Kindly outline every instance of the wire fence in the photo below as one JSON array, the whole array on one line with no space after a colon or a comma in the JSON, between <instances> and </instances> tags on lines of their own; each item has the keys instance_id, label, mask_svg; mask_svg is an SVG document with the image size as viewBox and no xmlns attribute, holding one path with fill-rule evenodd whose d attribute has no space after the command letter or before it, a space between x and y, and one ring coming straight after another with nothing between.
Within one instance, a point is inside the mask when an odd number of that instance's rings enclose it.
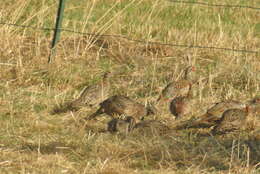
<instances>
[{"instance_id":1,"label":"wire fence","mask_svg":"<svg viewBox=\"0 0 260 174\"><path fill-rule=\"evenodd\" d=\"M104 37L108 37L121 38L134 42L144 44L163 46L179 47L186 48L208 49L219 50L246 53L259 54L260 52L255 50L241 49L231 48L219 47L211 46L197 45L189 44L191 45L185 44L164 43L137 39L122 35L102 34L91 33L75 31L70 29L62 28L58 28L59 31L73 33L87 36ZM236 8L243 8L256 10L260 10L260 8L251 6L232 5L214 4L206 3L202 2L182 1L168 0L169 2L196 5L200 5L212 7ZM11 23L0 21L0 25L4 25L23 28L28 28L41 31L54 31L58 29L56 28L35 27L33 26L27 25L23 25Z\"/></svg>"},{"instance_id":2,"label":"wire fence","mask_svg":"<svg viewBox=\"0 0 260 174\"><path fill-rule=\"evenodd\" d=\"M181 44L165 43L149 41L142 40L136 39L131 38L126 36L120 35L101 34L89 33L76 31L68 29L60 28L59 30L64 32L68 32L78 34L91 36L100 37L108 37L121 38L138 43L145 44L155 45L166 46L178 47L189 48L207 49L220 50L230 51L237 52L248 53L259 54L260 52L258 51L253 50L241 49L228 48L211 46L193 45ZM0 25L16 26L17 27L35 29L33 30L51 31L55 31L55 29L53 28L40 28L26 25L22 25L14 24L10 23L0 22Z\"/></svg>"},{"instance_id":3,"label":"wire fence","mask_svg":"<svg viewBox=\"0 0 260 174\"><path fill-rule=\"evenodd\" d=\"M256 10L260 10L260 7L247 6L237 5L220 4L214 4L202 2L195 1L197 2L189 1L180 1L172 0L168 0L169 2L176 3L188 4L197 5L201 5L211 7L216 7L231 8L244 8Z\"/></svg>"}]
</instances>

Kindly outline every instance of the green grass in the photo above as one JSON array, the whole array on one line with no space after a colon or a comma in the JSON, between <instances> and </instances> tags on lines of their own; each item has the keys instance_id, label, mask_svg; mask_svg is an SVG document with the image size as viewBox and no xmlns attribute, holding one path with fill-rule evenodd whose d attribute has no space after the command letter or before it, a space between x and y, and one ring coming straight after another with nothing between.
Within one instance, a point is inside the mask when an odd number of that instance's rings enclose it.
<instances>
[{"instance_id":1,"label":"green grass","mask_svg":"<svg viewBox=\"0 0 260 174\"><path fill-rule=\"evenodd\" d=\"M206 173L216 174L225 173L243 173L258 174L260 169L255 165L259 162L259 158L248 154L248 147L245 141L252 136L250 129L242 134L240 138L231 136L221 137L201 136L201 134L210 130L194 130L170 131L159 136L156 132L151 132L147 130L142 133L134 132L126 137L120 134L100 133L106 128L106 124L109 119L105 117L96 122L88 123L86 127L80 120L97 109L83 108L77 112L70 112L58 115L51 115L51 111L55 106L76 98L84 87L98 82L105 71L112 71L116 73L111 79L112 85L111 95L116 94L125 94L138 101L144 103L156 100L162 88L170 81L177 78L184 67L190 64L196 66L195 79L206 78L210 79L208 83L203 83L193 89L197 104L192 116L197 117L215 102L227 99L246 101L260 93L259 83L260 79L260 56L256 54L243 53L209 49L198 49L153 45L147 45L133 42L120 38L105 37L101 38L89 37L62 31L61 40L57 47L57 53L52 64L48 66L47 61L52 32L0 25L0 173L96 173L100 174L139 173L187 174ZM78 2L67 0L63 24L63 28L92 33L124 35L139 39L180 44L189 44L252 50L259 51L260 40L259 33L259 19L258 11L250 9L209 7L199 5L177 4L167 1L153 1L149 0L133 1L98 0L94 1L83 0ZM8 1L1 2L0 21L40 27L54 27L55 18L58 2L47 0L40 2L35 0L27 1L22 0L16 1ZM230 0L220 1L211 0L206 2L217 4L230 4L254 6L259 7L259 2ZM160 108L163 112L154 117L158 119L167 119L172 117L168 112L167 108ZM259 117L255 117L250 123L255 128L259 127ZM107 48L101 48L99 42L92 42L99 39L106 43ZM175 122L167 120L167 124L171 126ZM190 56L190 62L185 58Z\"/></svg>"}]
</instances>

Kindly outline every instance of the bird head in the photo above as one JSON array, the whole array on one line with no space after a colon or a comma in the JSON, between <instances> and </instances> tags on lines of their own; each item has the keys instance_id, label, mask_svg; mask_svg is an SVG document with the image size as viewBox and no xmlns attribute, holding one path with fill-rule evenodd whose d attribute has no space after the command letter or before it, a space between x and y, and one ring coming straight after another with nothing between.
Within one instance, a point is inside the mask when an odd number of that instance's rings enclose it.
<instances>
[{"instance_id":1,"label":"bird head","mask_svg":"<svg viewBox=\"0 0 260 174\"><path fill-rule=\"evenodd\" d=\"M259 104L260 104L260 96L256 96L252 101L252 103Z\"/></svg>"},{"instance_id":2,"label":"bird head","mask_svg":"<svg viewBox=\"0 0 260 174\"><path fill-rule=\"evenodd\" d=\"M184 79L187 79L188 80L191 72L195 72L196 70L194 66L188 66L184 71Z\"/></svg>"}]
</instances>

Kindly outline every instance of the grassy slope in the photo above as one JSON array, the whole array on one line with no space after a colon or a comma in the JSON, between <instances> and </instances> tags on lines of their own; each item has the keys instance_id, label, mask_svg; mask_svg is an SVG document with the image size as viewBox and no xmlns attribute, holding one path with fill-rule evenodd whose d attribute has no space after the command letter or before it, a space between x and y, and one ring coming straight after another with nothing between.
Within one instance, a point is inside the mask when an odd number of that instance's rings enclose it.
<instances>
[{"instance_id":1,"label":"grassy slope","mask_svg":"<svg viewBox=\"0 0 260 174\"><path fill-rule=\"evenodd\" d=\"M57 55L52 65L47 65L48 50L51 36L49 31L41 31L11 27L0 25L0 32L0 127L0 173L112 173L202 173L258 173L254 167L255 161L250 158L251 163L248 168L247 149L242 140L227 138L198 137L194 132L171 132L163 136L134 134L127 137L97 132L104 127L105 120L89 126L85 129L79 118L83 117L94 111L86 108L78 112L59 115L49 115L52 108L57 104L76 97L84 86L95 83L100 77L103 71L110 70L117 72L116 76L112 78L113 84L112 94L120 93L128 95L141 102L156 99L159 91L170 79L174 79L187 64L191 63L197 66L196 78L217 76L194 90L198 105L193 112L203 111L213 102L231 98L244 101L259 93L260 67L260 55L205 49L191 49L174 47L148 46L116 38L100 38L108 44L108 49L103 49L89 41L97 39L64 32L57 50ZM183 4L174 4L168 1L129 1L101 0L91 1L83 0L79 2L69 1L66 5L66 11L63 27L78 31L125 35L138 39L143 39L180 44L191 44L254 50L259 50L260 44L259 12L251 9L207 7L203 6ZM28 1L20 0L2 3L0 19L9 22L40 27L50 27L54 24L57 2L46 0L41 2L34 0ZM236 4L254 6L260 6L259 2L243 1L239 2L234 0L221 2L212 0L208 2L219 4ZM170 116L166 113L155 116L159 118L165 118ZM190 62L186 61L185 56L191 56Z\"/></svg>"}]
</instances>

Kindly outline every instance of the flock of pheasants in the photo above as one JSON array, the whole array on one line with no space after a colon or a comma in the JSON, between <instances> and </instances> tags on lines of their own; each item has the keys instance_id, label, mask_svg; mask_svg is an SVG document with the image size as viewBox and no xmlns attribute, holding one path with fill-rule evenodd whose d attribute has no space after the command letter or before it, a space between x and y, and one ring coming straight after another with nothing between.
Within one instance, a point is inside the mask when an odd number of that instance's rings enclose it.
<instances>
[{"instance_id":1,"label":"flock of pheasants","mask_svg":"<svg viewBox=\"0 0 260 174\"><path fill-rule=\"evenodd\" d=\"M96 112L85 118L87 120L91 120L102 114L106 114L112 117L112 120L108 122L108 130L113 132L120 131L121 127L124 127L128 133L129 132L138 127L138 124L142 123L146 116L158 113L158 109L161 104L165 104L169 105L169 109L176 119L185 118L191 112L192 106L192 87L195 83L190 80L189 75L191 72L195 70L193 66L188 66L183 72L183 78L169 83L162 91L158 99L157 100L156 107L152 105L146 106L133 100L126 96L118 95L110 96L110 83L109 79L113 73L109 72L105 73L101 81L95 85L86 87L82 92L78 99L66 103L61 107L54 109L54 113L64 112L70 110L77 110L81 107L86 106L95 106L99 104L99 108ZM196 128L207 128L214 127L211 130L212 134L223 134L241 129L245 125L248 115L256 114L260 114L260 97L255 97L255 98L244 103L231 100L217 103L212 107L208 109L206 113L194 120L189 120L183 123L179 127L179 129Z\"/></svg>"}]
</instances>

